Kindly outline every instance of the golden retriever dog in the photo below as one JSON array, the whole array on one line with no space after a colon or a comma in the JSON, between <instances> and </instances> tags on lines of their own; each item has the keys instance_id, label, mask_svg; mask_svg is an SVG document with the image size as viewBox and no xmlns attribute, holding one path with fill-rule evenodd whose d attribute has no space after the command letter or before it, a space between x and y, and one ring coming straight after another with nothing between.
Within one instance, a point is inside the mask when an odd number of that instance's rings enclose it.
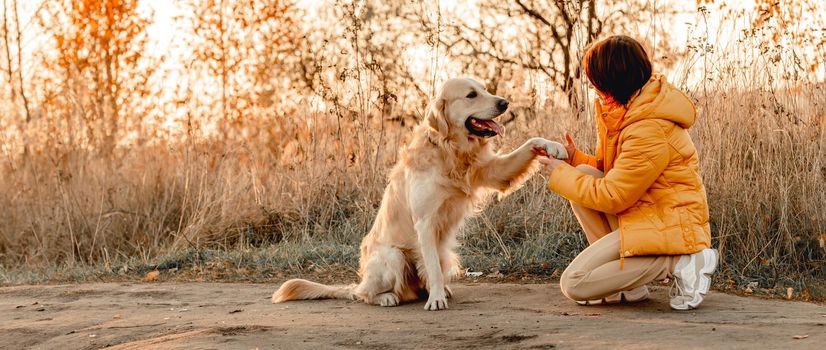
<instances>
[{"instance_id":1,"label":"golden retriever dog","mask_svg":"<svg viewBox=\"0 0 826 350\"><path fill-rule=\"evenodd\" d=\"M519 186L532 171L535 157L542 155L565 159L568 153L561 144L540 138L532 138L511 153L501 154L495 152L490 138L499 135L504 129L493 119L507 111L509 101L487 92L480 83L470 79L453 79L444 83L439 93L428 106L424 120L414 128L411 142L400 150L399 161L389 173L389 179L375 222L360 246L360 284L344 287L328 286L300 279L286 281L272 296L273 304L291 300L333 298L359 300L383 306L393 306L428 296L424 310L448 309L447 299L453 295L448 285L452 276L459 271L459 262L454 250L456 245L455 234L466 218L484 205L485 199L495 192L507 193Z\"/></svg>"}]
</instances>

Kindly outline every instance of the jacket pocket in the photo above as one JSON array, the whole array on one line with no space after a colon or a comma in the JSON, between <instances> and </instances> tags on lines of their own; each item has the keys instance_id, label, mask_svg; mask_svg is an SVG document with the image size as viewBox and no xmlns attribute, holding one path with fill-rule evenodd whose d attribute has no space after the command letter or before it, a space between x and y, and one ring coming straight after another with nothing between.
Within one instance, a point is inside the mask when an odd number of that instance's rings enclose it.
<instances>
[{"instance_id":1,"label":"jacket pocket","mask_svg":"<svg viewBox=\"0 0 826 350\"><path fill-rule=\"evenodd\" d=\"M665 230L668 226L663 219L662 215L658 214L656 210L652 206L647 205L639 207L640 215L645 217L656 229L661 230Z\"/></svg>"}]
</instances>

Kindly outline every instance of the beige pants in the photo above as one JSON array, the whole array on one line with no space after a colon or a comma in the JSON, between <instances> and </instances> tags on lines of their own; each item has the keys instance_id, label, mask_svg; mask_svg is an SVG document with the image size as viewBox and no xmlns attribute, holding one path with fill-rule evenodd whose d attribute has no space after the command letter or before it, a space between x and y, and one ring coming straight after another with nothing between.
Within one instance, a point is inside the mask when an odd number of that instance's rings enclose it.
<instances>
[{"instance_id":1,"label":"beige pants","mask_svg":"<svg viewBox=\"0 0 826 350\"><path fill-rule=\"evenodd\" d=\"M653 281L665 279L672 271L680 256L646 256L625 258L623 268L620 268L620 235L616 216L590 209L571 202L572 208L590 244L570 264L561 276L560 287L565 296L575 301L596 300L618 292L634 289ZM581 165L576 168L584 173L602 178L602 172L590 166Z\"/></svg>"}]
</instances>

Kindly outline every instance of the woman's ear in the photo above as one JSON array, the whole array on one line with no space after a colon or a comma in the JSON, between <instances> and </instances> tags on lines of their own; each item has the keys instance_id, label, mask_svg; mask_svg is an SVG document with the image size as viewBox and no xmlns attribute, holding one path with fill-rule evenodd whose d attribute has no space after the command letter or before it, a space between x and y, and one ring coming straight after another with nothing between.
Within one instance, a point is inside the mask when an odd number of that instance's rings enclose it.
<instances>
[{"instance_id":1,"label":"woman's ear","mask_svg":"<svg viewBox=\"0 0 826 350\"><path fill-rule=\"evenodd\" d=\"M440 134L447 137L449 130L449 125L444 112L445 108L445 100L440 97L437 97L428 105L426 113L425 119L429 126L435 130Z\"/></svg>"}]
</instances>

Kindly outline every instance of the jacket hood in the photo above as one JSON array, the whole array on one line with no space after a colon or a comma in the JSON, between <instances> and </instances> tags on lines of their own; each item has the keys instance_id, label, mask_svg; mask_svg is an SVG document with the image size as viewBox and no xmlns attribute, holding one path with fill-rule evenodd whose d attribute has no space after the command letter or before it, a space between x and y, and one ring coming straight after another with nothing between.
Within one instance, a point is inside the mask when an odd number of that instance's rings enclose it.
<instances>
[{"instance_id":1,"label":"jacket hood","mask_svg":"<svg viewBox=\"0 0 826 350\"><path fill-rule=\"evenodd\" d=\"M630 101L628 108L621 126L623 128L638 121L649 119L662 119L671 121L686 129L691 127L696 122L696 111L694 106L690 99L681 91L666 81L665 77L656 73L640 90L637 96Z\"/></svg>"}]
</instances>

